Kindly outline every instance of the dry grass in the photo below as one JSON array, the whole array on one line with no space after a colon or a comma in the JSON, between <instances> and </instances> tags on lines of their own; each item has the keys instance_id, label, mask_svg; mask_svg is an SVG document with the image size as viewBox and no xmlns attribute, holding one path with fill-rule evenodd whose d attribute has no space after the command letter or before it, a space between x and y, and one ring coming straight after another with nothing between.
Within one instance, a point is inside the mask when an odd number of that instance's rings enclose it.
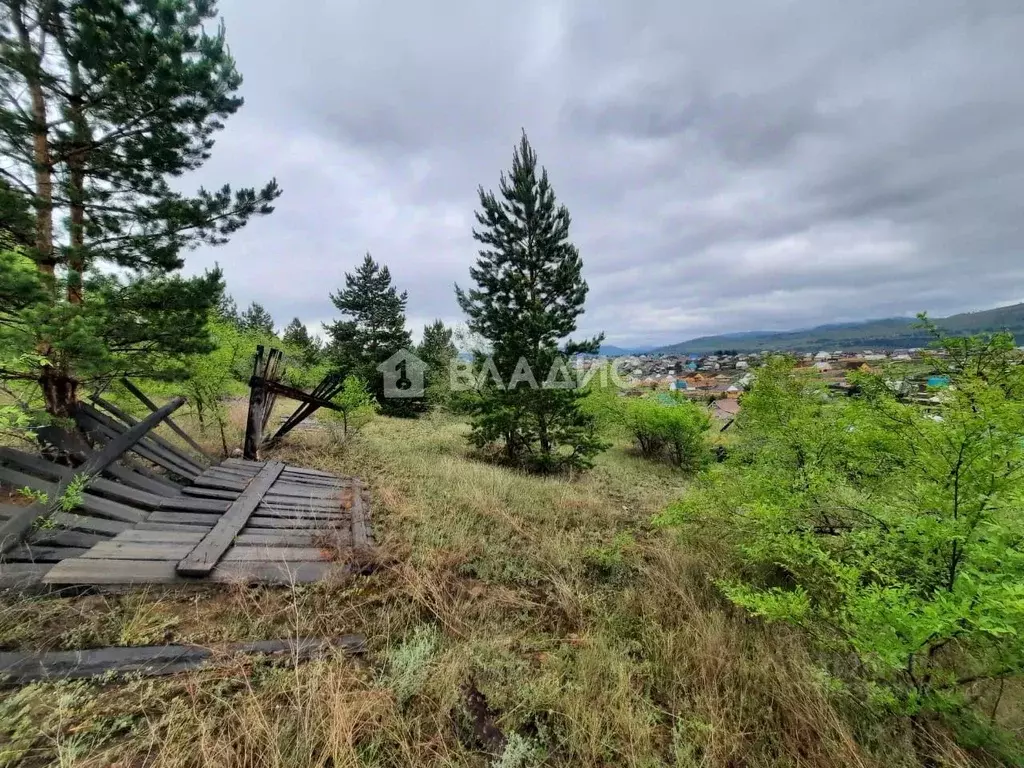
<instances>
[{"instance_id":1,"label":"dry grass","mask_svg":"<svg viewBox=\"0 0 1024 768\"><path fill-rule=\"evenodd\" d=\"M679 475L613 447L591 472L575 480L531 477L469 460L462 423L433 417L416 421L379 419L345 447L336 446L326 432L304 431L279 453L289 461L362 476L372 488L381 567L372 575L341 583L286 590L171 591L64 599L38 598L0 604L0 645L7 647L75 647L172 641L206 642L314 634L367 633L370 649L364 664L341 658L282 668L252 667L190 675L169 680L33 686L0 699L0 744L0 765L24 765L289 766L605 765L612 766L915 766L906 733L886 730L832 691L795 636L754 623L723 604L707 580L719 568L714 551L692 552L647 522L686 487ZM507 742L501 755L480 734L480 724L465 707L467 685L480 690ZM968 758L943 742L941 764L970 765Z\"/></svg>"}]
</instances>

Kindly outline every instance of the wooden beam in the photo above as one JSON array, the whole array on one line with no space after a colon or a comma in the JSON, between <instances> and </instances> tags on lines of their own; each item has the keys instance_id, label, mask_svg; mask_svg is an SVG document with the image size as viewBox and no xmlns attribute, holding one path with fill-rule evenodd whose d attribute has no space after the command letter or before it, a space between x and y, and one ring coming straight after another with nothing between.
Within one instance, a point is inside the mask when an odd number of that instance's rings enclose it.
<instances>
[{"instance_id":1,"label":"wooden beam","mask_svg":"<svg viewBox=\"0 0 1024 768\"><path fill-rule=\"evenodd\" d=\"M319 398L293 387L273 381L264 380L254 376L250 383L257 382L269 392L283 396L319 407L327 408L338 411L344 410L329 400Z\"/></svg>"},{"instance_id":2,"label":"wooden beam","mask_svg":"<svg viewBox=\"0 0 1024 768\"><path fill-rule=\"evenodd\" d=\"M178 425L172 419L167 418L165 422L172 431L173 431L202 456L212 461L213 457L206 453L201 446ZM122 378L121 382L124 387L152 411L159 409L150 399L127 378Z\"/></svg>"},{"instance_id":3,"label":"wooden beam","mask_svg":"<svg viewBox=\"0 0 1024 768\"><path fill-rule=\"evenodd\" d=\"M268 462L252 481L238 499L233 503L215 525L213 530L184 558L178 563L177 570L179 574L190 576L205 576L212 570L231 544L234 538L246 524L265 494L286 466L280 462Z\"/></svg>"},{"instance_id":4,"label":"wooden beam","mask_svg":"<svg viewBox=\"0 0 1024 768\"><path fill-rule=\"evenodd\" d=\"M187 466L200 473L207 467L177 447L152 431L145 437L166 451ZM136 425L138 420L114 404L107 401L96 394L89 398L97 405L120 420L129 427Z\"/></svg>"},{"instance_id":5,"label":"wooden beam","mask_svg":"<svg viewBox=\"0 0 1024 768\"><path fill-rule=\"evenodd\" d=\"M0 652L0 678L17 685L35 682L87 678L112 674L128 674L144 676L162 676L231 661L237 655L263 654L291 662L321 656L339 649L349 653L357 654L365 652L365 637L361 635L345 635L332 638L297 638L224 644L212 647L185 645L118 647L84 650L40 652Z\"/></svg>"},{"instance_id":6,"label":"wooden beam","mask_svg":"<svg viewBox=\"0 0 1024 768\"><path fill-rule=\"evenodd\" d=\"M260 448L262 443L262 427L264 410L266 403L267 393L266 388L260 383L264 380L259 376L264 353L263 345L258 345L254 360L253 375L250 381L250 389L245 437L243 447L243 455L246 460L258 460Z\"/></svg>"}]
</instances>

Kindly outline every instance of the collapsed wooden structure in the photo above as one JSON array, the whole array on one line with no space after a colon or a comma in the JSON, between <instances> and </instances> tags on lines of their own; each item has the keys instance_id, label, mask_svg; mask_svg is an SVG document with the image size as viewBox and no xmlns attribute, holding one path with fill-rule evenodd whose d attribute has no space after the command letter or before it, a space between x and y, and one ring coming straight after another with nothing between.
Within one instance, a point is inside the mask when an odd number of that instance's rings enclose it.
<instances>
[{"instance_id":1,"label":"collapsed wooden structure","mask_svg":"<svg viewBox=\"0 0 1024 768\"><path fill-rule=\"evenodd\" d=\"M52 426L40 429L41 455L0 447L0 485L46 497L30 506L0 505L0 586L53 585L125 585L236 581L287 584L323 579L337 560L372 545L368 493L358 479L272 461L253 461L231 458L214 464L169 416L185 402L181 397L159 408L128 382L127 386L152 412L140 421L98 396L79 404L73 416L79 430L69 432ZM152 430L164 422L197 452L191 455Z\"/></svg>"},{"instance_id":2,"label":"collapsed wooden structure","mask_svg":"<svg viewBox=\"0 0 1024 768\"><path fill-rule=\"evenodd\" d=\"M273 348L265 355L263 345L258 345L254 360L253 372L250 382L250 394L243 453L243 457L249 460L259 460L261 451L273 447L289 432L321 407L341 411L331 400L343 387L343 377L337 373L328 374L310 394L280 382L284 371L282 351ZM299 401L300 405L281 425L269 439L264 438L274 406L279 395Z\"/></svg>"}]
</instances>

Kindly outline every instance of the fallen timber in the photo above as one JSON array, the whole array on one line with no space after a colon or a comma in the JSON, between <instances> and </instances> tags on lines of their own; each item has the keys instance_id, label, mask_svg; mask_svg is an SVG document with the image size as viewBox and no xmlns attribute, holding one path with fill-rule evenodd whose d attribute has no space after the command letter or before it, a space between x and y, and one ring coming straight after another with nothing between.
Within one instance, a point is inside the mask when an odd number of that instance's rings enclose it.
<instances>
[{"instance_id":1,"label":"fallen timber","mask_svg":"<svg viewBox=\"0 0 1024 768\"><path fill-rule=\"evenodd\" d=\"M28 505L0 504L0 588L120 587L150 584L255 583L287 585L321 580L373 545L369 493L358 479L272 461L254 461L231 458L214 464L202 452L190 453L152 432L184 403L180 398L160 408L143 400L152 412L138 421L98 396L91 403L80 403L74 415L79 433L48 427L39 432L45 447L40 455L0 446L0 485L12 491L27 489L45 500Z\"/></svg>"},{"instance_id":2,"label":"fallen timber","mask_svg":"<svg viewBox=\"0 0 1024 768\"><path fill-rule=\"evenodd\" d=\"M240 656L259 655L295 662L326 655L336 650L356 655L365 652L365 637L361 635L344 635L331 638L296 638L223 644L212 647L181 645L118 647L70 651L38 652L0 652L0 685L22 685L40 681L52 681L82 679L112 674L142 676L164 676L229 663Z\"/></svg>"}]
</instances>

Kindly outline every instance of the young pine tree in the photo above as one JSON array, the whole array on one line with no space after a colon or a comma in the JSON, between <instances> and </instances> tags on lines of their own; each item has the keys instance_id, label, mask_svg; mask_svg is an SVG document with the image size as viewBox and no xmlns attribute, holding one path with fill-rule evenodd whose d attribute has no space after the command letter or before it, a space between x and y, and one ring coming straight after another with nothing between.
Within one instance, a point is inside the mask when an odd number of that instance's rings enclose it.
<instances>
[{"instance_id":1,"label":"young pine tree","mask_svg":"<svg viewBox=\"0 0 1024 768\"><path fill-rule=\"evenodd\" d=\"M273 180L260 190L223 188L186 195L169 182L203 165L210 155L214 135L243 102L236 94L242 80L226 47L223 27L211 27L217 11L212 0L168 0L158 3L139 0L0 0L0 152L6 160L0 174L31 216L31 241L6 252L0 263L0 284L19 284L18 300L0 305L0 348L33 353L40 365L4 370L4 376L40 382L48 412L65 416L73 406L80 382L114 373L152 374L157 367L210 347L206 321L223 288L219 271L186 280L174 274L183 264L181 252L201 244L221 244L253 216L268 213L279 191ZM29 265L35 279L26 280Z\"/></svg>"},{"instance_id":2,"label":"young pine tree","mask_svg":"<svg viewBox=\"0 0 1024 768\"><path fill-rule=\"evenodd\" d=\"M428 403L435 406L443 406L447 404L451 396L450 373L450 366L457 354L457 349L453 341L453 329L446 327L439 318L433 323L425 326L422 340L416 351L418 356L426 365L426 395Z\"/></svg>"},{"instance_id":3,"label":"young pine tree","mask_svg":"<svg viewBox=\"0 0 1024 768\"><path fill-rule=\"evenodd\" d=\"M479 189L481 211L475 214L481 228L472 234L484 247L470 273L477 286L465 292L456 286L458 302L469 317L468 328L489 341L495 369L508 386L501 385L490 375L483 386L470 440L479 447L502 442L506 461L547 471L588 466L592 457L603 447L594 434L594 420L579 408L583 393L575 387L564 357L575 352L596 352L604 334L582 343L567 343L563 350L558 345L574 331L588 291L578 250L569 240L570 215L566 207L557 204L545 169L537 167L537 157L524 132L508 175L501 175L499 195Z\"/></svg>"},{"instance_id":4,"label":"young pine tree","mask_svg":"<svg viewBox=\"0 0 1024 768\"><path fill-rule=\"evenodd\" d=\"M370 390L388 413L403 409L402 403L391 402L384 396L382 375L376 367L396 352L411 347L411 337L405 326L406 292L399 293L392 283L388 268L375 262L367 253L364 260L354 274L345 273L345 288L329 296L344 318L324 326L329 338L327 352L335 366L347 375L354 375L368 382Z\"/></svg>"}]
</instances>

